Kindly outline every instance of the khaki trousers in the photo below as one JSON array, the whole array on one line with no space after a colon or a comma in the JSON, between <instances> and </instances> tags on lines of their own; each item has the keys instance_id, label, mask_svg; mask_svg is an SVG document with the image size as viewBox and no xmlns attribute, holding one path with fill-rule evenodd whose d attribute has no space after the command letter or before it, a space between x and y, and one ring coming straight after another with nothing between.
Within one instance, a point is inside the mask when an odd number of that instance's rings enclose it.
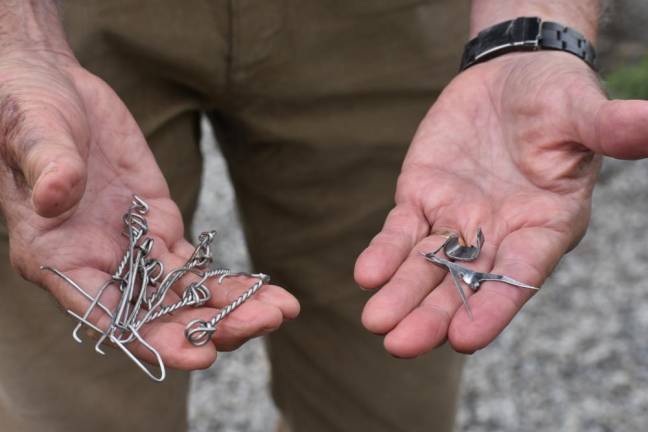
<instances>
[{"instance_id":1,"label":"khaki trousers","mask_svg":"<svg viewBox=\"0 0 648 432\"><path fill-rule=\"evenodd\" d=\"M125 101L146 135L189 227L200 184L199 115L207 112L216 129L231 172L255 269L269 274L298 297L303 307L301 317L269 337L273 393L287 426L294 432L330 431L452 431L462 359L445 347L410 362L391 358L382 348L382 338L365 332L360 323L360 312L370 294L360 291L351 279L355 258L379 230L393 202L394 188L403 156L420 119L455 72L467 33L467 2L443 0L69 0L65 3L65 26L81 64L107 81ZM118 352L100 359L89 345L78 345L69 337L73 324L45 292L19 279L9 267L7 237L0 235L0 431L185 431L187 373L174 372L163 385L152 384Z\"/></svg>"}]
</instances>

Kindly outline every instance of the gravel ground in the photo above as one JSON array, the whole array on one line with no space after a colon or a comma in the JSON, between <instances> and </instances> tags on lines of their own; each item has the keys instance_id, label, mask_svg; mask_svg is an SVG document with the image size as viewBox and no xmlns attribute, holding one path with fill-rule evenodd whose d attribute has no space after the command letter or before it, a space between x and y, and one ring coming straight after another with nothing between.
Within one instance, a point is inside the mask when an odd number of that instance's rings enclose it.
<instances>
[{"instance_id":1,"label":"gravel ground","mask_svg":"<svg viewBox=\"0 0 648 432\"><path fill-rule=\"evenodd\" d=\"M471 432L576 431L580 432L643 431L648 423L648 340L643 338L648 332L648 283L645 279L648 260L648 211L648 161L624 162L607 160L594 196L594 210L589 231L577 249L566 257L543 289L493 344L469 358L465 369L457 430ZM213 368L194 374L190 403L191 432L272 432L278 415L267 393L269 368L261 340L255 340L234 353L223 354ZM225 265L240 269L247 269L249 264L233 204L233 194L225 176L216 181L213 176L227 171L208 131L204 146L206 167L213 179L204 189L195 229L216 228L221 234L219 255ZM623 52L615 61L645 52L645 45L633 40L618 48ZM625 8L626 22L637 21L635 11L646 8L636 1L636 9ZM639 26L646 21L638 20L637 31L647 32Z\"/></svg>"},{"instance_id":2,"label":"gravel ground","mask_svg":"<svg viewBox=\"0 0 648 432\"><path fill-rule=\"evenodd\" d=\"M648 342L644 337L648 332L648 282L645 278L648 259L648 252L642 246L648 244L648 161L635 163L608 161L594 196L594 212L588 234L577 249L566 257L543 289L495 342L469 359L465 371L458 430L469 432L504 431L644 431L648 422Z\"/></svg>"}]
</instances>

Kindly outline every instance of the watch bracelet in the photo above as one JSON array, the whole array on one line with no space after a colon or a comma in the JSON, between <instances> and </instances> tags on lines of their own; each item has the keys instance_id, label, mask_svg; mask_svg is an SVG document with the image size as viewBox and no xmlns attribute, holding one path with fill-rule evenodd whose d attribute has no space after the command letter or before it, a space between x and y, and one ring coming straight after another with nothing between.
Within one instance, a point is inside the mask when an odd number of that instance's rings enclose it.
<instances>
[{"instance_id":1,"label":"watch bracelet","mask_svg":"<svg viewBox=\"0 0 648 432\"><path fill-rule=\"evenodd\" d=\"M549 21L543 21L537 17L521 17L497 24L482 31L466 45L460 68L460 72L474 65L504 54L517 51L556 50L567 52L577 56L587 63L592 69L596 70L596 52L593 46L583 35L572 29L561 24Z\"/></svg>"}]
</instances>

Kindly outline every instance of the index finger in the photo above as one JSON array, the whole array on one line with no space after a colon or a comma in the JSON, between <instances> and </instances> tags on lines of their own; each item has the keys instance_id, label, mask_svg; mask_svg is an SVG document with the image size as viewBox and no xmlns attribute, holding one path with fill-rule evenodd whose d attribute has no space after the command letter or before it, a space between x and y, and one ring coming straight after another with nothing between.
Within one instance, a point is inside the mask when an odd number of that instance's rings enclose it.
<instances>
[{"instance_id":1,"label":"index finger","mask_svg":"<svg viewBox=\"0 0 648 432\"><path fill-rule=\"evenodd\" d=\"M354 277L357 283L365 289L377 289L386 283L410 254L415 245L429 233L430 227L427 219L420 209L411 204L399 204L390 212L381 231L374 238L369 245L360 255L355 263Z\"/></svg>"}]
</instances>

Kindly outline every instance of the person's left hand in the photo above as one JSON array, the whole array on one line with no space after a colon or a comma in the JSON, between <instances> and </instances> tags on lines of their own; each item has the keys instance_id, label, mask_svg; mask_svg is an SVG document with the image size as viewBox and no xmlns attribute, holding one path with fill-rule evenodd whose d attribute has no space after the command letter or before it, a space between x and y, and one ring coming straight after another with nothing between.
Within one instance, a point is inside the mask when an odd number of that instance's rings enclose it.
<instances>
[{"instance_id":1,"label":"person's left hand","mask_svg":"<svg viewBox=\"0 0 648 432\"><path fill-rule=\"evenodd\" d=\"M372 332L385 335L384 345L392 355L405 358L421 355L448 340L458 352L473 352L488 345L503 329L535 291L495 282L487 282L468 299L474 318L469 318L447 271L425 260L420 253L436 250L445 239L437 233L447 230L459 231L468 242L473 242L478 228L482 227L486 241L480 257L468 267L509 276L528 284L540 287L562 256L580 241L589 222L592 191L601 162L600 154L621 158L640 158L648 155L648 101L607 101L596 76L583 61L570 54L557 52L511 53L475 66L457 76L444 91L422 122L406 158L398 183L395 208L390 213L382 230L357 260L355 272L356 283L367 289L380 289L367 303L362 318L365 327ZM462 286L467 295L473 294L467 286Z\"/></svg>"}]
</instances>

